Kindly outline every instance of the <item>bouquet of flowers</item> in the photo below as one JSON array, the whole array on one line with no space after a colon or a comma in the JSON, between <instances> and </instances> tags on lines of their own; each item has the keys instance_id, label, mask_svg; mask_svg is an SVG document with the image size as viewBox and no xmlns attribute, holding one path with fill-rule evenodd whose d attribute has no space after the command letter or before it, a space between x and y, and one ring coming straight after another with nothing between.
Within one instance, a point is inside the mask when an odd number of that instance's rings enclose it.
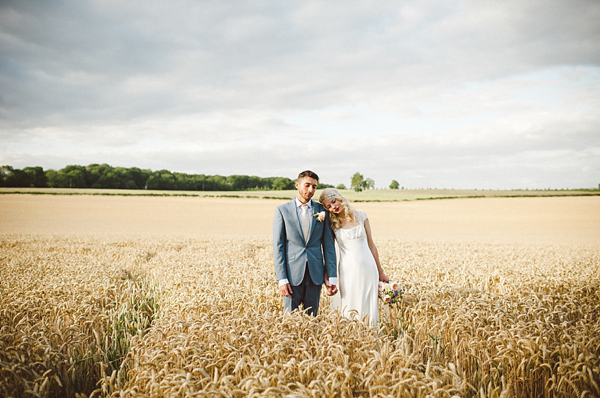
<instances>
[{"instance_id":1,"label":"bouquet of flowers","mask_svg":"<svg viewBox=\"0 0 600 398\"><path fill-rule=\"evenodd\" d=\"M390 306L397 303L402 299L405 288L400 286L398 282L392 281L388 282L379 282L379 298L383 300L384 304L386 304Z\"/></svg>"}]
</instances>

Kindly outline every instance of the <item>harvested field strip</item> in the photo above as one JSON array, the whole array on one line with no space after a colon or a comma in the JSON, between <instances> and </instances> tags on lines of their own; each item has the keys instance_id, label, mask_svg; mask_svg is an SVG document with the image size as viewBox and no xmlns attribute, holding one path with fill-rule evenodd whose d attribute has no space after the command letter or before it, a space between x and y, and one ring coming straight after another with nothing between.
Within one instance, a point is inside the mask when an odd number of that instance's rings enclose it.
<instances>
[{"instance_id":1,"label":"harvested field strip","mask_svg":"<svg viewBox=\"0 0 600 398\"><path fill-rule=\"evenodd\" d=\"M315 319L302 314L282 315L282 302L273 279L271 240L259 238L213 239L129 239L3 235L0 241L0 350L1 394L15 396L136 395L167 396L191 394L244 396L293 394L327 396L377 395L384 396L562 396L600 396L600 247L518 244L406 242L385 239L377 242L385 271L407 285L407 293L394 318L382 313L382 328L378 333L359 322L345 320L328 311L327 299L323 297L323 312Z\"/></svg>"},{"instance_id":2,"label":"harvested field strip","mask_svg":"<svg viewBox=\"0 0 600 398\"><path fill-rule=\"evenodd\" d=\"M254 199L174 198L55 196L1 195L0 200L0 234L92 236L118 234L124 237L186 237L207 238L258 237L271 239L273 214L278 202ZM587 244L597 246L600 241L600 197L565 197L561 198L523 198L501 199L496 198L437 201L416 201L397 203L359 203L357 208L368 213L375 238L426 241L471 241L500 243L526 242L550 244Z\"/></svg>"},{"instance_id":3,"label":"harvested field strip","mask_svg":"<svg viewBox=\"0 0 600 398\"><path fill-rule=\"evenodd\" d=\"M535 190L465 190L443 189L404 189L400 190L384 189L359 191L349 190L342 190L343 194L355 202L397 202L417 200L479 198L560 197L583 196L600 196L600 191L596 189L557 189ZM92 188L44 188L22 187L0 187L0 195L16 194L21 195L108 196L186 197L199 198L223 198L291 200L297 195L295 190L283 190L267 191L259 190L237 191L185 191L163 190L104 189ZM319 191L314 197L319 197Z\"/></svg>"}]
</instances>

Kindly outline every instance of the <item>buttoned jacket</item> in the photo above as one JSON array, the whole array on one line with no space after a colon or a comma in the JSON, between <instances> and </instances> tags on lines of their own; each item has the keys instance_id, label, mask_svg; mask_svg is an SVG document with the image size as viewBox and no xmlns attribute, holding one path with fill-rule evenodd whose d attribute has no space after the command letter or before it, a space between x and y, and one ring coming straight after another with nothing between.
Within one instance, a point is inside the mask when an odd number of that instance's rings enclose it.
<instances>
[{"instance_id":1,"label":"buttoned jacket","mask_svg":"<svg viewBox=\"0 0 600 398\"><path fill-rule=\"evenodd\" d=\"M308 266L310 276L314 284L321 285L324 281L324 273L326 269L329 277L337 277L335 245L329 218L322 205L317 202L311 200L314 214L325 212L325 219L321 222L315 217L311 217L311 225L308 240L304 238L294 199L276 208L273 223L273 244L275 271L277 280L287 279L293 287L303 282L306 266Z\"/></svg>"}]
</instances>

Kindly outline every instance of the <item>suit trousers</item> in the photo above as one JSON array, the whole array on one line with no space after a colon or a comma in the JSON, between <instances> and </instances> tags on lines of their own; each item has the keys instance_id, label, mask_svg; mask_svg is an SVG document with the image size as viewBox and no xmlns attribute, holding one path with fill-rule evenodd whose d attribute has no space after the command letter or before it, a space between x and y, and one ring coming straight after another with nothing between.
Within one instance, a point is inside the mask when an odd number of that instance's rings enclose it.
<instances>
[{"instance_id":1,"label":"suit trousers","mask_svg":"<svg viewBox=\"0 0 600 398\"><path fill-rule=\"evenodd\" d=\"M309 315L316 316L319 308L320 295L322 286L314 284L309 274L308 264L306 264L305 274L301 283L297 286L291 286L292 290L292 294L291 297L284 297L284 309L290 312L298 308L303 303L303 308Z\"/></svg>"}]
</instances>

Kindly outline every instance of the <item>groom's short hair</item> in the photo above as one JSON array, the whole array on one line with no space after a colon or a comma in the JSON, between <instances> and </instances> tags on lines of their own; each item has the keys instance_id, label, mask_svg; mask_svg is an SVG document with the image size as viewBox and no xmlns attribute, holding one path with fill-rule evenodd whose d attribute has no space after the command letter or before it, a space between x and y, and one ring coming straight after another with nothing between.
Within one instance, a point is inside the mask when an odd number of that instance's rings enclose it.
<instances>
[{"instance_id":1,"label":"groom's short hair","mask_svg":"<svg viewBox=\"0 0 600 398\"><path fill-rule=\"evenodd\" d=\"M306 171L302 171L298 176L298 180L299 180L305 177L309 177L315 179L318 183L319 179L319 178L317 174L309 170L304 170Z\"/></svg>"}]
</instances>

